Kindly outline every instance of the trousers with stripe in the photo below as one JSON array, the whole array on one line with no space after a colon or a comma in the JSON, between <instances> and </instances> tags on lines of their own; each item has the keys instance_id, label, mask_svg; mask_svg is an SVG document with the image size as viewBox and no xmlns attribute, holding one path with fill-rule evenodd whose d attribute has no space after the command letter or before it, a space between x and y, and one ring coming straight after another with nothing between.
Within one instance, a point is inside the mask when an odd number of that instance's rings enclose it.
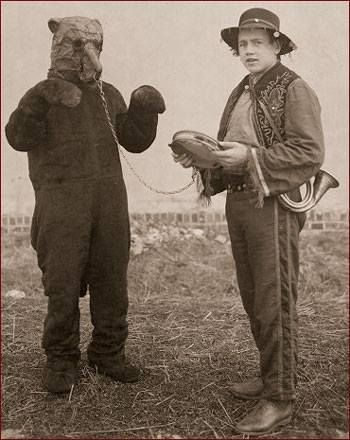
<instances>
[{"instance_id":1,"label":"trousers with stripe","mask_svg":"<svg viewBox=\"0 0 350 440\"><path fill-rule=\"evenodd\" d=\"M243 306L249 318L252 333L260 355L260 365L261 375L264 385L264 396L269 399L284 400L294 400L296 396L297 366L297 330L298 322L296 309L299 262L299 235L306 218L305 214L293 213L281 207L276 197L270 197L265 199L263 208L256 208L249 193L235 192L227 195L226 204L226 215L236 269L237 279Z\"/></svg>"}]
</instances>

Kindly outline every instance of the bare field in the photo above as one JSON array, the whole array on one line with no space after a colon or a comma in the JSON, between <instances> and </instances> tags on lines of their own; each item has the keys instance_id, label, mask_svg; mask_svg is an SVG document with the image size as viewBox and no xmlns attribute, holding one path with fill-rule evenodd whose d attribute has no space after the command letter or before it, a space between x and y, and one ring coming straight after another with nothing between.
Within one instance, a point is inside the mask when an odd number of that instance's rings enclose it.
<instances>
[{"instance_id":1,"label":"bare field","mask_svg":"<svg viewBox=\"0 0 350 440\"><path fill-rule=\"evenodd\" d=\"M85 350L91 334L88 296L81 299L81 345L82 353L80 381L71 394L60 397L45 392L41 385L41 372L45 358L40 346L42 328L46 306L34 252L28 247L3 240L2 277L2 438L88 438L243 438L234 431L234 424L255 404L234 398L230 393L230 383L255 375L258 370L258 357L250 333L248 321L241 304L234 276L234 268L226 233L221 233L227 240L216 240L218 233L210 230L199 236L183 231L176 237L168 234L166 239L155 241L141 252L132 256L129 268L129 336L127 346L128 358L142 369L142 381L133 385L123 385L97 375L87 367ZM301 270L298 307L299 319L299 386L293 421L282 431L272 434L267 438L348 438L348 238L345 232L328 233L302 233L301 238ZM17 299L6 296L6 292L14 289L25 292L25 298Z\"/></svg>"}]
</instances>

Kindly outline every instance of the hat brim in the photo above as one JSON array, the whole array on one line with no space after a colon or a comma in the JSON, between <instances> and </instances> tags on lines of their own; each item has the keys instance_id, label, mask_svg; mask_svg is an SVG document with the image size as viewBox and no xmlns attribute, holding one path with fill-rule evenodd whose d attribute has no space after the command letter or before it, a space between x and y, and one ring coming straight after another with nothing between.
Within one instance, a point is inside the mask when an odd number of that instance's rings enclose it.
<instances>
[{"instance_id":1,"label":"hat brim","mask_svg":"<svg viewBox=\"0 0 350 440\"><path fill-rule=\"evenodd\" d=\"M238 27L234 27L226 28L221 31L221 37L230 47L234 49L238 52L238 38L239 30L242 29L253 28L268 29L275 32L277 30L266 27L262 27L261 24L256 23L252 23L248 26ZM280 42L281 46L281 51L280 49L279 55L284 55L296 49L297 47L293 41L289 37L282 33L283 32L278 31L279 35L276 39Z\"/></svg>"}]
</instances>

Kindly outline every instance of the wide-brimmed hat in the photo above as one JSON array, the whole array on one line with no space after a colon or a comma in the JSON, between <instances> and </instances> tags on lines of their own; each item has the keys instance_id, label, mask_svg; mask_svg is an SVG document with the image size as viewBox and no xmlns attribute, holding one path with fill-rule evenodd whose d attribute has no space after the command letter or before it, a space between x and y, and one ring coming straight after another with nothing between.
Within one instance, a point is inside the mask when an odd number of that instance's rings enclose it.
<instances>
[{"instance_id":1,"label":"wide-brimmed hat","mask_svg":"<svg viewBox=\"0 0 350 440\"><path fill-rule=\"evenodd\" d=\"M261 8L251 8L244 12L240 17L238 26L234 27L226 28L221 31L221 37L228 45L238 53L238 34L240 29L255 28L259 28L272 30L274 38L279 41L281 46L280 55L286 54L296 49L297 47L293 41L286 35L279 31L280 21L278 16L271 11Z\"/></svg>"}]
</instances>

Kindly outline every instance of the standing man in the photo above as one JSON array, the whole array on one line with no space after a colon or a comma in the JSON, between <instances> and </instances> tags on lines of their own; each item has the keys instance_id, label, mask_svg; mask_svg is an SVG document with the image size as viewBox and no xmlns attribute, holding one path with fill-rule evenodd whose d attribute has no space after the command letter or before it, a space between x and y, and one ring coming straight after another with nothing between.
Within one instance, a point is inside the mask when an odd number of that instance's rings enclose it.
<instances>
[{"instance_id":1,"label":"standing man","mask_svg":"<svg viewBox=\"0 0 350 440\"><path fill-rule=\"evenodd\" d=\"M293 403L296 398L297 368L297 319L296 308L299 261L298 247L299 235L305 220L305 213L299 214L285 209L279 204L277 195L287 192L292 200L300 200L299 186L317 173L324 159L324 145L319 102L313 90L296 74L280 62L280 56L292 52L296 47L292 40L279 30L279 18L271 11L255 7L241 14L238 26L221 30L222 39L230 46L234 56L238 56L249 73L232 92L225 107L219 128L218 139L223 151L214 152L219 168L214 169L208 178L208 173L202 173L204 196L208 197L227 188L226 214L241 298L249 318L253 336L260 355L260 373L258 378L231 385L234 395L243 399L255 399L260 400L253 409L237 426L237 431L246 434L266 434L291 420ZM175 160L187 168L193 164L191 157L186 155L175 155Z\"/></svg>"},{"instance_id":2,"label":"standing man","mask_svg":"<svg viewBox=\"0 0 350 440\"><path fill-rule=\"evenodd\" d=\"M112 85L99 80L102 70L99 59L103 42L102 27L98 20L81 17L66 17L61 19L49 19L48 26L53 35L50 67L47 79L38 83L25 94L12 114L6 127L6 135L10 145L16 150L28 152L30 178L34 187L36 203L33 217L31 238L43 276L44 291L48 298L48 308L44 326L42 343L47 359L43 375L43 385L51 393L68 393L77 380L80 355L79 338L79 297L89 292L93 333L87 352L89 363L100 372L122 382L134 382L138 380L139 370L126 362L125 347L128 332L127 315L128 308L127 277L130 241L127 195L120 160L116 134L121 145L131 152L140 153L150 147L156 136L159 113L166 111L164 101L160 93L151 86L141 86L132 93L129 108L118 90Z\"/></svg>"}]
</instances>

